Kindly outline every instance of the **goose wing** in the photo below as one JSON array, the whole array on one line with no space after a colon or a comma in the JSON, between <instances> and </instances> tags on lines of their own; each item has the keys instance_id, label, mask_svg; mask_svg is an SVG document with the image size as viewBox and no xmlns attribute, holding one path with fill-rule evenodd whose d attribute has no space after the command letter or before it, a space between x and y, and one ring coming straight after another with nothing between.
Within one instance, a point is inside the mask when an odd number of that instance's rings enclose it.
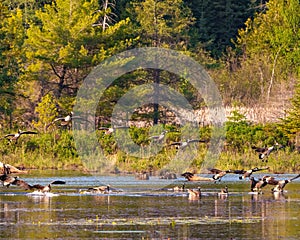
<instances>
[{"instance_id":1,"label":"goose wing","mask_svg":"<svg viewBox=\"0 0 300 240\"><path fill-rule=\"evenodd\" d=\"M267 150L269 149L264 147L259 147L253 146L251 148L257 152L262 153L266 151Z\"/></svg>"},{"instance_id":2,"label":"goose wing","mask_svg":"<svg viewBox=\"0 0 300 240\"><path fill-rule=\"evenodd\" d=\"M19 186L24 189L27 190L29 190L33 188L33 186L32 186L23 180L17 179L11 184Z\"/></svg>"},{"instance_id":3,"label":"goose wing","mask_svg":"<svg viewBox=\"0 0 300 240\"><path fill-rule=\"evenodd\" d=\"M62 184L66 184L66 182L61 180L56 180L50 183L51 184L58 184L56 185Z\"/></svg>"},{"instance_id":4,"label":"goose wing","mask_svg":"<svg viewBox=\"0 0 300 240\"><path fill-rule=\"evenodd\" d=\"M105 127L99 127L98 130L109 130L109 128Z\"/></svg>"},{"instance_id":5,"label":"goose wing","mask_svg":"<svg viewBox=\"0 0 300 240\"><path fill-rule=\"evenodd\" d=\"M269 167L259 168L255 167L257 168L250 169L253 171L251 172L255 172L269 169Z\"/></svg>"},{"instance_id":6,"label":"goose wing","mask_svg":"<svg viewBox=\"0 0 300 240\"><path fill-rule=\"evenodd\" d=\"M298 175L288 180L291 181L292 181L300 177L300 174L298 174Z\"/></svg>"},{"instance_id":7,"label":"goose wing","mask_svg":"<svg viewBox=\"0 0 300 240\"><path fill-rule=\"evenodd\" d=\"M170 144L171 146L176 145L182 145L182 142L173 142Z\"/></svg>"},{"instance_id":8,"label":"goose wing","mask_svg":"<svg viewBox=\"0 0 300 240\"><path fill-rule=\"evenodd\" d=\"M2 138L6 138L15 136L15 134L7 134Z\"/></svg>"},{"instance_id":9,"label":"goose wing","mask_svg":"<svg viewBox=\"0 0 300 240\"><path fill-rule=\"evenodd\" d=\"M194 176L194 174L190 172L186 172L180 175L184 177L186 178L189 178Z\"/></svg>"},{"instance_id":10,"label":"goose wing","mask_svg":"<svg viewBox=\"0 0 300 240\"><path fill-rule=\"evenodd\" d=\"M219 174L220 173L224 171L222 170L221 170L214 168L208 168L207 170L214 174Z\"/></svg>"},{"instance_id":11,"label":"goose wing","mask_svg":"<svg viewBox=\"0 0 300 240\"><path fill-rule=\"evenodd\" d=\"M248 171L242 170L232 170L232 173L237 174L244 174Z\"/></svg>"},{"instance_id":12,"label":"goose wing","mask_svg":"<svg viewBox=\"0 0 300 240\"><path fill-rule=\"evenodd\" d=\"M115 126L114 129L123 129L130 128L128 126Z\"/></svg>"},{"instance_id":13,"label":"goose wing","mask_svg":"<svg viewBox=\"0 0 300 240\"><path fill-rule=\"evenodd\" d=\"M46 130L52 125L56 123L57 121L61 121L65 119L64 117L60 117L55 119L53 121L47 125L46 126Z\"/></svg>"},{"instance_id":14,"label":"goose wing","mask_svg":"<svg viewBox=\"0 0 300 240\"><path fill-rule=\"evenodd\" d=\"M37 134L37 132L31 131L23 131L19 133L21 134L19 135L26 134Z\"/></svg>"},{"instance_id":15,"label":"goose wing","mask_svg":"<svg viewBox=\"0 0 300 240\"><path fill-rule=\"evenodd\" d=\"M274 178L275 177L266 176L262 178L268 183L266 184L273 185L277 185L279 181Z\"/></svg>"}]
</instances>

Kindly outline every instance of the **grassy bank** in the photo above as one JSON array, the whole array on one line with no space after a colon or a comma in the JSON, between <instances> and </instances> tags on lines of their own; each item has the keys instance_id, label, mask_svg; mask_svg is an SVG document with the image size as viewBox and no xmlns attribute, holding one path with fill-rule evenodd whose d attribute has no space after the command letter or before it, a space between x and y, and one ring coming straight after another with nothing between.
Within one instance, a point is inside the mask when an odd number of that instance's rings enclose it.
<instances>
[{"instance_id":1,"label":"grassy bank","mask_svg":"<svg viewBox=\"0 0 300 240\"><path fill-rule=\"evenodd\" d=\"M182 132L171 126L164 126L169 130L165 144L158 153L148 157L147 149L149 150L150 146L149 137L150 133L148 128L134 128L130 129L130 133L131 137L135 143L142 147L143 151L137 156L132 156L119 149L116 141L113 135L108 135L101 131L97 132L97 135L107 161L115 164L111 171L129 172L144 171L151 170L157 172L164 168L168 168L172 170L174 166L185 170L199 172L206 155L208 147L205 143L194 144L186 149L185 155L169 144L180 140ZM260 166L269 166L271 172L280 173L291 173L300 172L300 154L292 150L288 147L278 150L270 155L267 163L258 159L258 155L251 147L252 145L261 146L270 145L276 141L285 144L287 140L278 130L275 125L271 126L250 125L243 122L231 122L226 124L226 146L215 163L215 167L222 169L245 169ZM66 130L56 130L49 133L42 133L35 135L22 135L17 144L9 143L4 139L0 142L1 162L8 163L22 168L31 169L45 169L74 170L83 172L89 170L87 165L78 154L76 149L72 131ZM199 134L202 139L210 139L211 128L201 128Z\"/></svg>"}]
</instances>

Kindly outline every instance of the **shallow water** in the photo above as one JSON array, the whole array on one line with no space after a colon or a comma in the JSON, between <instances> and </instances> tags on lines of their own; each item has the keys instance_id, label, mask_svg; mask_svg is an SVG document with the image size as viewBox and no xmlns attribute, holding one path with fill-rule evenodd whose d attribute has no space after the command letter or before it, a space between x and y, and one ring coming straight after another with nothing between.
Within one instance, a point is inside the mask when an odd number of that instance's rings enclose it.
<instances>
[{"instance_id":1,"label":"shallow water","mask_svg":"<svg viewBox=\"0 0 300 240\"><path fill-rule=\"evenodd\" d=\"M66 185L57 185L53 186L52 194L44 196L30 194L14 186L7 188L0 188L0 238L5 239L72 239L76 238L97 239L226 239L300 239L300 183L299 179L287 185L284 194L275 195L270 192L270 186L265 187L261 195L249 194L249 182L240 180L234 175L226 175L220 183L187 183L184 179L170 180L163 180L153 176L147 181L137 180L132 176L74 176L61 174L54 176L40 177L33 174L21 178L32 184L45 184L58 179L66 181ZM202 194L200 199L190 200L186 192L173 192L170 188L176 185L181 186L184 181L187 188L196 188L201 185ZM109 183L117 191L107 194L80 194L78 190ZM216 193L227 184L230 192L228 196L220 196ZM295 175L275 175L281 179L289 178Z\"/></svg>"}]
</instances>

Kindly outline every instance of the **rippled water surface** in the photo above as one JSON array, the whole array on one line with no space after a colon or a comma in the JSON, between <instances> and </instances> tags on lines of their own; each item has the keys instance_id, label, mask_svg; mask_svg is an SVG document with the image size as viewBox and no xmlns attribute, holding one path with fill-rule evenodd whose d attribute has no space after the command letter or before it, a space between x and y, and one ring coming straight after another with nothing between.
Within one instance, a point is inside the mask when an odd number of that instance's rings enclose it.
<instances>
[{"instance_id":1,"label":"rippled water surface","mask_svg":"<svg viewBox=\"0 0 300 240\"><path fill-rule=\"evenodd\" d=\"M300 183L299 179L287 185L284 194L275 195L270 191L271 186L264 187L262 195L249 194L249 182L240 180L234 175L225 176L221 183L189 183L180 178L176 180L163 180L153 176L147 181L137 180L132 176L79 176L60 173L55 175L31 174L22 176L22 178L31 184L46 184L57 179L66 181L66 184L53 186L52 194L44 195L33 195L14 186L7 189L0 187L0 238L5 239L97 239L236 239L300 239ZM190 200L186 192L173 192L171 187L180 186L185 182L187 188L196 188L201 185L202 194L200 199ZM80 194L78 191L103 184L108 184L116 190L108 194ZM227 184L230 192L228 196L219 196L218 192ZM280 179L287 179L295 175L275 175Z\"/></svg>"}]
</instances>

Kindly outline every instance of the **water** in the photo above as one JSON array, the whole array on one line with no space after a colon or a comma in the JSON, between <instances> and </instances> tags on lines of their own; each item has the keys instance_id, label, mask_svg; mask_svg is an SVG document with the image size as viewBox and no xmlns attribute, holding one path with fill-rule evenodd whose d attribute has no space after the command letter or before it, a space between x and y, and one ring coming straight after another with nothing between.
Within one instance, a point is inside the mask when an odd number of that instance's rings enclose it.
<instances>
[{"instance_id":1,"label":"water","mask_svg":"<svg viewBox=\"0 0 300 240\"><path fill-rule=\"evenodd\" d=\"M249 194L249 182L238 180L236 175L228 175L224 177L221 183L186 183L183 178L175 181L169 180L162 180L152 176L149 181L135 180L133 176L81 176L59 175L42 177L35 175L25 175L21 178L32 184L46 184L57 179L66 181L66 185L55 185L51 194L45 196L29 194L15 186L8 188L0 188L0 238L5 239L129 239L271 239L300 239L300 183L299 179L287 185L284 194L275 195L270 191L271 186L264 187L262 195ZM186 192L174 192L169 189L176 185L181 186L184 181L187 188L195 188L201 185L202 195L199 200L189 200ZM118 191L107 194L80 194L78 190L103 184L109 184ZM229 196L220 196L216 193L227 184L230 192ZM278 175L277 178L289 178L295 175Z\"/></svg>"}]
</instances>

